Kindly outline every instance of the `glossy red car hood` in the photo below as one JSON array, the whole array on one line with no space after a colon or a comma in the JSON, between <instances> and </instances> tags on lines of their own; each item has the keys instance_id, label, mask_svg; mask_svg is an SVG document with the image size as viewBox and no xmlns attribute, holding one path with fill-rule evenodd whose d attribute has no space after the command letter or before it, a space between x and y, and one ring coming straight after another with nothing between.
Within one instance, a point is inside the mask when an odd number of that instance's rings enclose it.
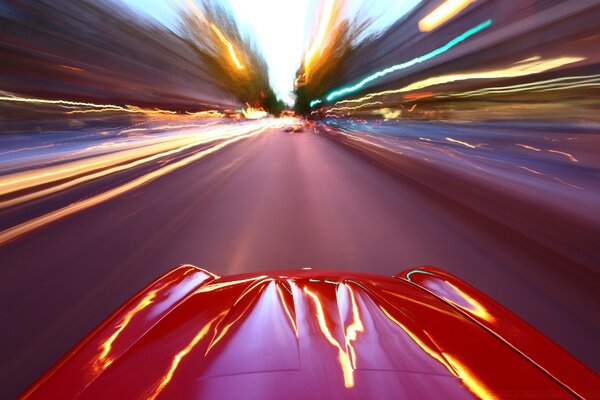
<instances>
[{"instance_id":1,"label":"glossy red car hood","mask_svg":"<svg viewBox=\"0 0 600 400\"><path fill-rule=\"evenodd\" d=\"M24 398L37 398L258 399L423 399L539 397L569 398L597 393L600 387L597 376L539 333L509 312L456 278L437 269L425 268L408 271L393 278L337 271L298 270L226 277L222 278L192 266L182 266L160 278L126 304L92 333L24 393Z\"/></svg>"}]
</instances>

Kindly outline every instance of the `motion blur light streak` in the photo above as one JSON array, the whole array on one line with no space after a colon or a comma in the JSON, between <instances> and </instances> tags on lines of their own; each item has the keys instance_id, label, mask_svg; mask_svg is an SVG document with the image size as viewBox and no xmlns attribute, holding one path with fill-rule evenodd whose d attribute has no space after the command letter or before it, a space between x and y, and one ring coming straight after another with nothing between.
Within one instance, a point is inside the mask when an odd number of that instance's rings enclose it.
<instances>
[{"instance_id":1,"label":"motion blur light streak","mask_svg":"<svg viewBox=\"0 0 600 400\"><path fill-rule=\"evenodd\" d=\"M468 147L474 149L477 147L466 142L458 140L449 137L445 137L446 140L451 142L460 144L466 147Z\"/></svg>"},{"instance_id":2,"label":"motion blur light streak","mask_svg":"<svg viewBox=\"0 0 600 400\"><path fill-rule=\"evenodd\" d=\"M541 149L531 146L530 146L523 144L517 143L516 145L523 148L530 150L539 152Z\"/></svg>"},{"instance_id":3,"label":"motion blur light streak","mask_svg":"<svg viewBox=\"0 0 600 400\"><path fill-rule=\"evenodd\" d=\"M492 24L492 20L489 19L484 22L472 28L448 42L444 45L432 51L421 56L405 62L391 66L375 73L365 78L356 84L351 86L334 91L326 96L327 101L330 101L349 93L355 92L363 88L366 84L396 71L408 68L412 66L426 61L446 52L463 41L485 29Z\"/></svg>"},{"instance_id":4,"label":"motion blur light streak","mask_svg":"<svg viewBox=\"0 0 600 400\"><path fill-rule=\"evenodd\" d=\"M393 399L398 396L431 398L508 397L515 393L586 392L586 383L561 388L545 374L560 359L539 350L543 337L526 345L516 339L521 356L492 335L472 337L457 333L454 323L501 330L503 337L513 335L517 325L495 306L510 310L595 371L600 371L598 306L600 302L600 53L600 3L596 0L477 1L473 0L148 0L14 0L0 4L0 302L5 305L0 314L0 398L17 398L34 381L39 388L55 382L65 392L78 387L74 379L35 381L107 315L112 315L74 373L87 380L80 398L98 390L101 398L180 397L224 398L286 396L291 398L347 397ZM120 310L119 306L156 278L182 262L213 270L215 274L189 266L152 285ZM433 303L417 286L426 281L436 288ZM462 280L434 279L434 266ZM139 357L149 368L142 374L130 374ZM454 385L457 394L444 396L446 385ZM512 362L503 364L493 345ZM179 279L160 292L161 283Z\"/></svg>"},{"instance_id":5,"label":"motion blur light streak","mask_svg":"<svg viewBox=\"0 0 600 400\"><path fill-rule=\"evenodd\" d=\"M490 94L496 94L513 93L525 91L538 91L565 90L583 87L600 87L600 75L590 75L586 76L573 76L546 80L523 84L500 87L493 87L458 93L453 93L442 95L435 96L441 98L456 97L465 97L480 96Z\"/></svg>"},{"instance_id":6,"label":"motion blur light streak","mask_svg":"<svg viewBox=\"0 0 600 400\"><path fill-rule=\"evenodd\" d=\"M431 31L455 16L476 0L446 0L439 6L424 18L420 20L418 25L421 32Z\"/></svg>"},{"instance_id":7,"label":"motion blur light streak","mask_svg":"<svg viewBox=\"0 0 600 400\"><path fill-rule=\"evenodd\" d=\"M11 94L7 96L0 96L0 101L17 102L29 103L48 104L52 104L70 106L94 107L102 109L110 109L128 112L127 108L116 105L103 105L99 104L82 102L78 102L63 100L56 100L33 98L19 96L14 94ZM6 93L5 91L0 93Z\"/></svg>"},{"instance_id":8,"label":"motion blur light streak","mask_svg":"<svg viewBox=\"0 0 600 400\"><path fill-rule=\"evenodd\" d=\"M325 0L321 13L321 17L318 29L317 34L313 42L304 59L304 65L306 73L306 79L309 79L310 73L310 69L312 60L317 52L321 47L328 29L330 25L332 18L335 2L335 0Z\"/></svg>"},{"instance_id":9,"label":"motion blur light streak","mask_svg":"<svg viewBox=\"0 0 600 400\"><path fill-rule=\"evenodd\" d=\"M398 89L390 90L374 93L370 93L358 99L348 100L343 100L336 103L337 104L360 102L381 96L418 90L441 84L472 79L488 79L511 78L524 76L541 73L556 68L585 60L585 57L562 57L558 58L545 60L536 60L528 62L517 62L514 66L495 70L456 74L447 75L430 78L416 82Z\"/></svg>"},{"instance_id":10,"label":"motion blur light streak","mask_svg":"<svg viewBox=\"0 0 600 400\"><path fill-rule=\"evenodd\" d=\"M225 44L229 51L232 60L238 69L244 69L244 67L240 62L236 54L232 44L227 40L217 27L214 24L210 24L211 27L215 32L218 36L221 41Z\"/></svg>"},{"instance_id":11,"label":"motion blur light streak","mask_svg":"<svg viewBox=\"0 0 600 400\"><path fill-rule=\"evenodd\" d=\"M146 184L157 178L200 159L240 140L254 136L263 132L267 128L264 127L255 132L243 134L239 136L224 141L181 160L167 165L120 186L105 192L70 205L0 232L0 245L16 238L40 227L58 220L67 216L81 211L116 197L122 194Z\"/></svg>"},{"instance_id":12,"label":"motion blur light streak","mask_svg":"<svg viewBox=\"0 0 600 400\"><path fill-rule=\"evenodd\" d=\"M87 159L78 160L58 165L7 175L0 177L0 186L5 194L34 189L38 186L55 182L63 182L54 186L16 196L6 200L0 201L0 209L12 206L38 198L105 176L136 167L141 165L186 151L200 145L246 133L255 127L250 126L241 128L231 127L219 127L209 131L204 131L201 136L196 132L186 135L179 135L178 140L148 139L143 147L137 147L138 143L134 143L136 147L129 149L123 148L116 155L108 154L95 157L91 160Z\"/></svg>"},{"instance_id":13,"label":"motion blur light streak","mask_svg":"<svg viewBox=\"0 0 600 400\"><path fill-rule=\"evenodd\" d=\"M329 108L326 110L327 112L342 111L353 111L361 108L368 107L380 104L384 104L382 102L378 101L374 102L371 102L362 104L358 106L352 107L339 107Z\"/></svg>"},{"instance_id":14,"label":"motion blur light streak","mask_svg":"<svg viewBox=\"0 0 600 400\"><path fill-rule=\"evenodd\" d=\"M554 150L550 149L552 150L547 150L548 152L562 155L566 157L571 161L574 162L578 162L578 161L573 155L566 152L557 150Z\"/></svg>"}]
</instances>

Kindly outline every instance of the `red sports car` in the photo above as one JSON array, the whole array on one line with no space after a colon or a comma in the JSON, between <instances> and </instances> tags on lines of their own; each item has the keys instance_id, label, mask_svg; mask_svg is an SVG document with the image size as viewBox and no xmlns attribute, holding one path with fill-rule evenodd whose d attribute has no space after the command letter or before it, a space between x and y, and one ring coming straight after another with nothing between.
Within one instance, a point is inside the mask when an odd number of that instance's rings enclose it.
<instances>
[{"instance_id":1,"label":"red sports car","mask_svg":"<svg viewBox=\"0 0 600 400\"><path fill-rule=\"evenodd\" d=\"M428 267L412 269L391 277L339 271L296 270L222 277L186 264L167 273L136 295L90 334L23 394L23 398L58 399L347 399L592 398L600 395L599 377L521 319L457 278L439 269Z\"/></svg>"}]
</instances>

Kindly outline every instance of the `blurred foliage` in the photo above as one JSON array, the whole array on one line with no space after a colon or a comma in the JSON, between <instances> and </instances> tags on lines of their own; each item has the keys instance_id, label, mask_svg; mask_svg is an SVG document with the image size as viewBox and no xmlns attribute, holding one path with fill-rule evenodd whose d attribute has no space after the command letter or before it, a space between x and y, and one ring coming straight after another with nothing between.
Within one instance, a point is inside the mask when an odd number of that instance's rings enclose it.
<instances>
[{"instance_id":1,"label":"blurred foliage","mask_svg":"<svg viewBox=\"0 0 600 400\"><path fill-rule=\"evenodd\" d=\"M369 44L371 37L364 37L364 33L368 25L369 21L352 21L345 19L335 25L327 35L327 40L311 63L310 73L306 74L304 62L296 73L296 84L295 91L296 99L294 107L296 114L305 115L310 112L309 102L320 97L345 81L345 73L348 68L348 61L355 53Z\"/></svg>"},{"instance_id":2,"label":"blurred foliage","mask_svg":"<svg viewBox=\"0 0 600 400\"><path fill-rule=\"evenodd\" d=\"M182 12L181 29L184 39L207 67L207 71L213 78L215 83L244 103L253 107L261 107L273 114L278 115L285 105L277 98L269 83L268 67L264 58L254 42L249 38L242 35L235 20L229 11L225 9L222 3L210 0L204 0L194 3L188 0L187 6Z\"/></svg>"},{"instance_id":3,"label":"blurred foliage","mask_svg":"<svg viewBox=\"0 0 600 400\"><path fill-rule=\"evenodd\" d=\"M196 8L204 15L201 19L188 8L182 11L180 32L174 32L155 21L141 17L119 2L111 0L99 2L91 0L14 0L0 4L0 67L3 91L42 98L154 107L180 111L223 110L243 107L247 103L255 107L262 107L277 115L282 106L269 84L267 66L261 54L253 43L242 36L233 17L217 2L199 0ZM244 69L232 67L229 49L210 24L217 28L240 56Z\"/></svg>"}]
</instances>

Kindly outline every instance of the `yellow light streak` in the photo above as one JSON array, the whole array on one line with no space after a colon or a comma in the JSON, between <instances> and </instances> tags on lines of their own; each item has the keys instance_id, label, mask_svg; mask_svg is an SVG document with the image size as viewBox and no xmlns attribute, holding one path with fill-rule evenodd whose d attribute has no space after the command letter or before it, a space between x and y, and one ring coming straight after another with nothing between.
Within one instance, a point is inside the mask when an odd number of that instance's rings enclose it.
<instances>
[{"instance_id":1,"label":"yellow light streak","mask_svg":"<svg viewBox=\"0 0 600 400\"><path fill-rule=\"evenodd\" d=\"M336 107L329 109L326 110L326 112L348 111L353 111L362 108L377 105L379 105L384 104L380 101L374 101L376 102L372 102L364 103L358 106L352 107Z\"/></svg>"},{"instance_id":2,"label":"yellow light streak","mask_svg":"<svg viewBox=\"0 0 600 400\"><path fill-rule=\"evenodd\" d=\"M452 366L457 372L460 378L468 388L471 391L479 398L483 400L488 400L497 399L498 397L494 395L492 391L485 386L478 378L477 380L477 374L470 371L465 365L460 362L455 358L449 354L444 353L445 358L449 361Z\"/></svg>"},{"instance_id":3,"label":"yellow light streak","mask_svg":"<svg viewBox=\"0 0 600 400\"><path fill-rule=\"evenodd\" d=\"M395 119L399 117L401 115L402 111L399 109L393 110L395 109L387 108L383 108L377 111L382 115L384 119Z\"/></svg>"},{"instance_id":4,"label":"yellow light streak","mask_svg":"<svg viewBox=\"0 0 600 400\"><path fill-rule=\"evenodd\" d=\"M229 145L241 140L255 136L262 133L267 128L266 126L254 132L238 136L224 141L178 161L164 166L129 182L100 194L69 205L0 232L0 244L5 243L43 226L70 215L84 210L133 190L175 170L201 159L208 155L216 152Z\"/></svg>"},{"instance_id":5,"label":"yellow light streak","mask_svg":"<svg viewBox=\"0 0 600 400\"><path fill-rule=\"evenodd\" d=\"M226 310L218 315L206 324L202 328L188 344L185 348L175 355L167 372L157 385L152 394L147 397L147 399L152 400L156 399L157 397L164 389L172 379L174 374L184 357L188 355L191 351L206 335L214 322L218 319L223 317L226 313Z\"/></svg>"},{"instance_id":6,"label":"yellow light streak","mask_svg":"<svg viewBox=\"0 0 600 400\"><path fill-rule=\"evenodd\" d=\"M70 106L90 107L105 108L112 108L116 110L125 110L125 108L117 105L107 105L85 102L80 102L64 100L56 100L36 98L18 96L16 95L4 96L0 96L0 101L21 102L25 103L48 104Z\"/></svg>"},{"instance_id":7,"label":"yellow light streak","mask_svg":"<svg viewBox=\"0 0 600 400\"><path fill-rule=\"evenodd\" d=\"M352 103L359 103L376 97L413 91L437 85L459 81L474 79L492 79L517 77L540 73L569 64L579 62L586 59L583 57L560 57L546 60L535 60L528 62L519 62L507 68L503 68L494 70L455 74L451 74L428 78L408 85L398 89L389 90L367 94L359 99L343 100L335 104Z\"/></svg>"},{"instance_id":8,"label":"yellow light streak","mask_svg":"<svg viewBox=\"0 0 600 400\"><path fill-rule=\"evenodd\" d=\"M17 95L0 95L0 101L27 103L40 104L45 104L61 106L67 106L86 107L86 109L68 111L64 114L92 113L107 112L112 111L132 113L141 113L149 115L165 115L163 114L173 115L178 114L174 111L157 109L146 109L129 105L123 106L108 104L100 104L88 102L83 102L64 100L60 99L56 100L30 97L25 97Z\"/></svg>"},{"instance_id":9,"label":"yellow light streak","mask_svg":"<svg viewBox=\"0 0 600 400\"><path fill-rule=\"evenodd\" d=\"M234 63L238 69L244 69L244 67L236 54L233 46L216 26L212 23L210 23L198 8L194 2L190 0L186 0L186 4L189 10L199 19L201 23L208 24L218 37L221 41L228 49L231 58Z\"/></svg>"},{"instance_id":10,"label":"yellow light streak","mask_svg":"<svg viewBox=\"0 0 600 400\"><path fill-rule=\"evenodd\" d=\"M448 141L455 143L460 144L467 147L475 149L477 147L466 142L458 140L452 138L446 137L445 139Z\"/></svg>"},{"instance_id":11,"label":"yellow light streak","mask_svg":"<svg viewBox=\"0 0 600 400\"><path fill-rule=\"evenodd\" d=\"M40 185L45 185L57 181L71 180L40 190L19 196L0 202L0 209L12 206L58 192L88 181L104 176L129 169L166 157L182 152L205 143L246 133L252 130L252 127L230 128L220 127L210 131L204 131L202 136L195 132L191 134L179 136L175 139L171 138L154 138L144 142L145 146L121 151L116 154L110 154L98 156L91 160L84 159L31 171L26 171L0 177L0 189L4 194L8 194Z\"/></svg>"},{"instance_id":12,"label":"yellow light streak","mask_svg":"<svg viewBox=\"0 0 600 400\"><path fill-rule=\"evenodd\" d=\"M216 110L207 110L209 111L191 112L186 112L186 114L192 116L192 117L209 118L221 118L225 116L226 115Z\"/></svg>"},{"instance_id":13,"label":"yellow light streak","mask_svg":"<svg viewBox=\"0 0 600 400\"><path fill-rule=\"evenodd\" d=\"M481 96L491 94L500 94L513 93L527 91L543 92L548 91L565 90L582 87L596 87L600 86L600 75L585 75L583 76L572 76L552 79L532 82L523 84L504 86L498 86L463 92L443 95L436 95L437 98L460 97L468 97Z\"/></svg>"},{"instance_id":14,"label":"yellow light streak","mask_svg":"<svg viewBox=\"0 0 600 400\"><path fill-rule=\"evenodd\" d=\"M78 114L95 113L117 111L131 113L140 113L148 115L176 115L178 112L168 110L154 109L147 109L134 106L129 106L121 107L121 109L115 109L110 107L100 108L68 111L63 113L68 114Z\"/></svg>"},{"instance_id":15,"label":"yellow light streak","mask_svg":"<svg viewBox=\"0 0 600 400\"><path fill-rule=\"evenodd\" d=\"M267 117L268 113L261 108L254 108L249 106L245 109L242 109L242 113L246 119L261 119Z\"/></svg>"},{"instance_id":16,"label":"yellow light streak","mask_svg":"<svg viewBox=\"0 0 600 400\"><path fill-rule=\"evenodd\" d=\"M212 283L203 287L196 291L196 293L203 293L218 290L223 288L237 285L237 284L262 280L266 278L266 274L261 276L238 280L223 282Z\"/></svg>"},{"instance_id":17,"label":"yellow light streak","mask_svg":"<svg viewBox=\"0 0 600 400\"><path fill-rule=\"evenodd\" d=\"M352 313L353 319L351 324L347 328L345 334L346 353L350 355L350 360L351 360L353 369L356 369L356 356L354 348L351 343L356 340L359 332L364 332L364 326L361 319L358 307L353 290L351 288L349 285L346 284L344 285L350 293L352 309Z\"/></svg>"},{"instance_id":18,"label":"yellow light streak","mask_svg":"<svg viewBox=\"0 0 600 400\"><path fill-rule=\"evenodd\" d=\"M115 359L108 357L112 349L112 345L122 332L129 324L135 315L153 303L156 297L156 294L172 282L168 282L147 293L135 307L128 312L118 325L114 333L105 341L100 345L101 352L96 360L94 360L93 367L94 374L96 374L107 368Z\"/></svg>"},{"instance_id":19,"label":"yellow light streak","mask_svg":"<svg viewBox=\"0 0 600 400\"><path fill-rule=\"evenodd\" d=\"M244 69L244 67L241 63L236 53L235 52L233 45L229 42L221 32L215 25L211 23L210 25L213 30L217 35L222 42L228 49L232 60L238 69Z\"/></svg>"},{"instance_id":20,"label":"yellow light streak","mask_svg":"<svg viewBox=\"0 0 600 400\"><path fill-rule=\"evenodd\" d=\"M455 16L475 0L447 0L426 16L419 21L418 26L420 31L423 32L431 31Z\"/></svg>"},{"instance_id":21,"label":"yellow light streak","mask_svg":"<svg viewBox=\"0 0 600 400\"><path fill-rule=\"evenodd\" d=\"M338 349L338 359L342 369L345 388L350 388L354 386L354 372L351 360L349 355L333 336L325 320L325 313L320 300L316 294L311 291L306 287L303 288L304 292L311 297L315 305L317 318L320 329L327 341L332 345Z\"/></svg>"},{"instance_id":22,"label":"yellow light streak","mask_svg":"<svg viewBox=\"0 0 600 400\"><path fill-rule=\"evenodd\" d=\"M314 40L305 57L304 62L304 67L307 79L308 79L310 68L311 63L317 51L322 45L329 25L332 18L334 8L335 0L326 0L323 8L318 30L317 35Z\"/></svg>"}]
</instances>

